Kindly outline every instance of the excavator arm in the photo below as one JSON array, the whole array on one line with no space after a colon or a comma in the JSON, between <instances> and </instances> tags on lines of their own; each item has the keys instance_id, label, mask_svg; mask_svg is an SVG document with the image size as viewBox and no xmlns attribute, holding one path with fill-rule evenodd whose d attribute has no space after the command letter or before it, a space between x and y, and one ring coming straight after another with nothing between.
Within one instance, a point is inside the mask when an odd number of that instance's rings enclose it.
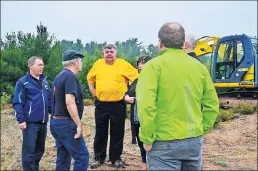
<instances>
[{"instance_id":1,"label":"excavator arm","mask_svg":"<svg viewBox=\"0 0 258 171\"><path fill-rule=\"evenodd\" d=\"M211 36L213 37L207 36L203 36L205 37L202 37L196 40L196 45L195 52L197 57L203 56L204 55L209 54L213 52L213 49L216 44L220 38L221 37Z\"/></svg>"}]
</instances>

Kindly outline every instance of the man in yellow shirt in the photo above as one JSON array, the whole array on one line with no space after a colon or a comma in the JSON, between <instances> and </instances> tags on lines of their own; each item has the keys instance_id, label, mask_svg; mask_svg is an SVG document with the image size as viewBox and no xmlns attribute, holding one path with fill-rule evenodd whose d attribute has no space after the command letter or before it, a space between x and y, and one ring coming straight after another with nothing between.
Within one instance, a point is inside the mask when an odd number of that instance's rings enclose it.
<instances>
[{"instance_id":1,"label":"man in yellow shirt","mask_svg":"<svg viewBox=\"0 0 258 171\"><path fill-rule=\"evenodd\" d=\"M133 67L130 63L122 59L116 58L116 50L115 45L109 44L104 46L104 59L100 59L94 63L93 67L92 67L87 76L87 80L89 85L90 93L96 98L95 103L95 116L96 130L94 142L94 156L95 162L92 163L91 168L96 168L105 162L108 137L109 123L110 121L110 145L109 158L113 166L118 167L123 167L124 165L121 159L121 155L123 150L123 146L124 132L126 113L126 104L123 99L124 95L128 88L128 81L132 82L138 77L138 73L137 69Z\"/></svg>"}]
</instances>

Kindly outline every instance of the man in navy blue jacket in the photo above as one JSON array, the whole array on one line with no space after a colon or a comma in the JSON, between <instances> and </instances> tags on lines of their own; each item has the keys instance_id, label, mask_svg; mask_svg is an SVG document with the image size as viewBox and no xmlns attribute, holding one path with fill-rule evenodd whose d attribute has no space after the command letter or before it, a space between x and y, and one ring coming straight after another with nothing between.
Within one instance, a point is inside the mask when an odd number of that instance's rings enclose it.
<instances>
[{"instance_id":1,"label":"man in navy blue jacket","mask_svg":"<svg viewBox=\"0 0 258 171\"><path fill-rule=\"evenodd\" d=\"M23 136L22 153L22 166L24 170L28 171L35 170L39 170L39 163L44 152L45 148L45 141L47 133L48 114L51 110L51 90L48 83L46 79L47 77L43 74L44 64L42 57L31 56L28 61L29 72L24 76L17 81L14 94L13 103L13 107L15 111L16 120L19 122L19 127L22 131Z\"/></svg>"}]
</instances>

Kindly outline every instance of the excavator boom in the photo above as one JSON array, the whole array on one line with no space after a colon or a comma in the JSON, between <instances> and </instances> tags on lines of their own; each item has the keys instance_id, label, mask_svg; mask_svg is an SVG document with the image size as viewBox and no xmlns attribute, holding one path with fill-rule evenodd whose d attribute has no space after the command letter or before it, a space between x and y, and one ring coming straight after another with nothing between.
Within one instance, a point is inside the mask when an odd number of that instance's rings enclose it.
<instances>
[{"instance_id":1,"label":"excavator boom","mask_svg":"<svg viewBox=\"0 0 258 171\"><path fill-rule=\"evenodd\" d=\"M213 52L213 49L216 44L220 38L221 37L211 36L213 37L207 36L203 36L205 37L202 37L198 39L197 38L195 52L197 57L199 57Z\"/></svg>"}]
</instances>

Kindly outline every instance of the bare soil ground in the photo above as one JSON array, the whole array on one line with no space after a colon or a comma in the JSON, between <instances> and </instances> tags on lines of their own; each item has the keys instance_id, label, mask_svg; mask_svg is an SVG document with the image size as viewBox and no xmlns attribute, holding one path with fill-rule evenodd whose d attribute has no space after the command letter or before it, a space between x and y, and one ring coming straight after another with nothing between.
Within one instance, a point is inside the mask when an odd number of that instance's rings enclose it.
<instances>
[{"instance_id":1,"label":"bare soil ground","mask_svg":"<svg viewBox=\"0 0 258 171\"><path fill-rule=\"evenodd\" d=\"M222 123L219 127L213 130L207 135L205 137L203 153L204 170L257 170L257 113L250 115L240 115L239 117L227 122ZM18 128L11 108L1 111L1 170L22 170L21 161L21 151L22 135L20 130ZM124 149L122 157L125 162L130 166L117 170L137 170L141 169L141 160L138 146L131 144L131 136L129 120L127 118L126 123L124 146ZM84 127L84 135L90 155L90 162L93 162L93 143L95 131L94 112L94 106L86 106L83 119ZM55 161L56 153L54 140L49 130L48 133L45 152L40 165L41 170L55 170ZM107 162L96 170L116 170L110 166L110 162Z\"/></svg>"}]
</instances>

